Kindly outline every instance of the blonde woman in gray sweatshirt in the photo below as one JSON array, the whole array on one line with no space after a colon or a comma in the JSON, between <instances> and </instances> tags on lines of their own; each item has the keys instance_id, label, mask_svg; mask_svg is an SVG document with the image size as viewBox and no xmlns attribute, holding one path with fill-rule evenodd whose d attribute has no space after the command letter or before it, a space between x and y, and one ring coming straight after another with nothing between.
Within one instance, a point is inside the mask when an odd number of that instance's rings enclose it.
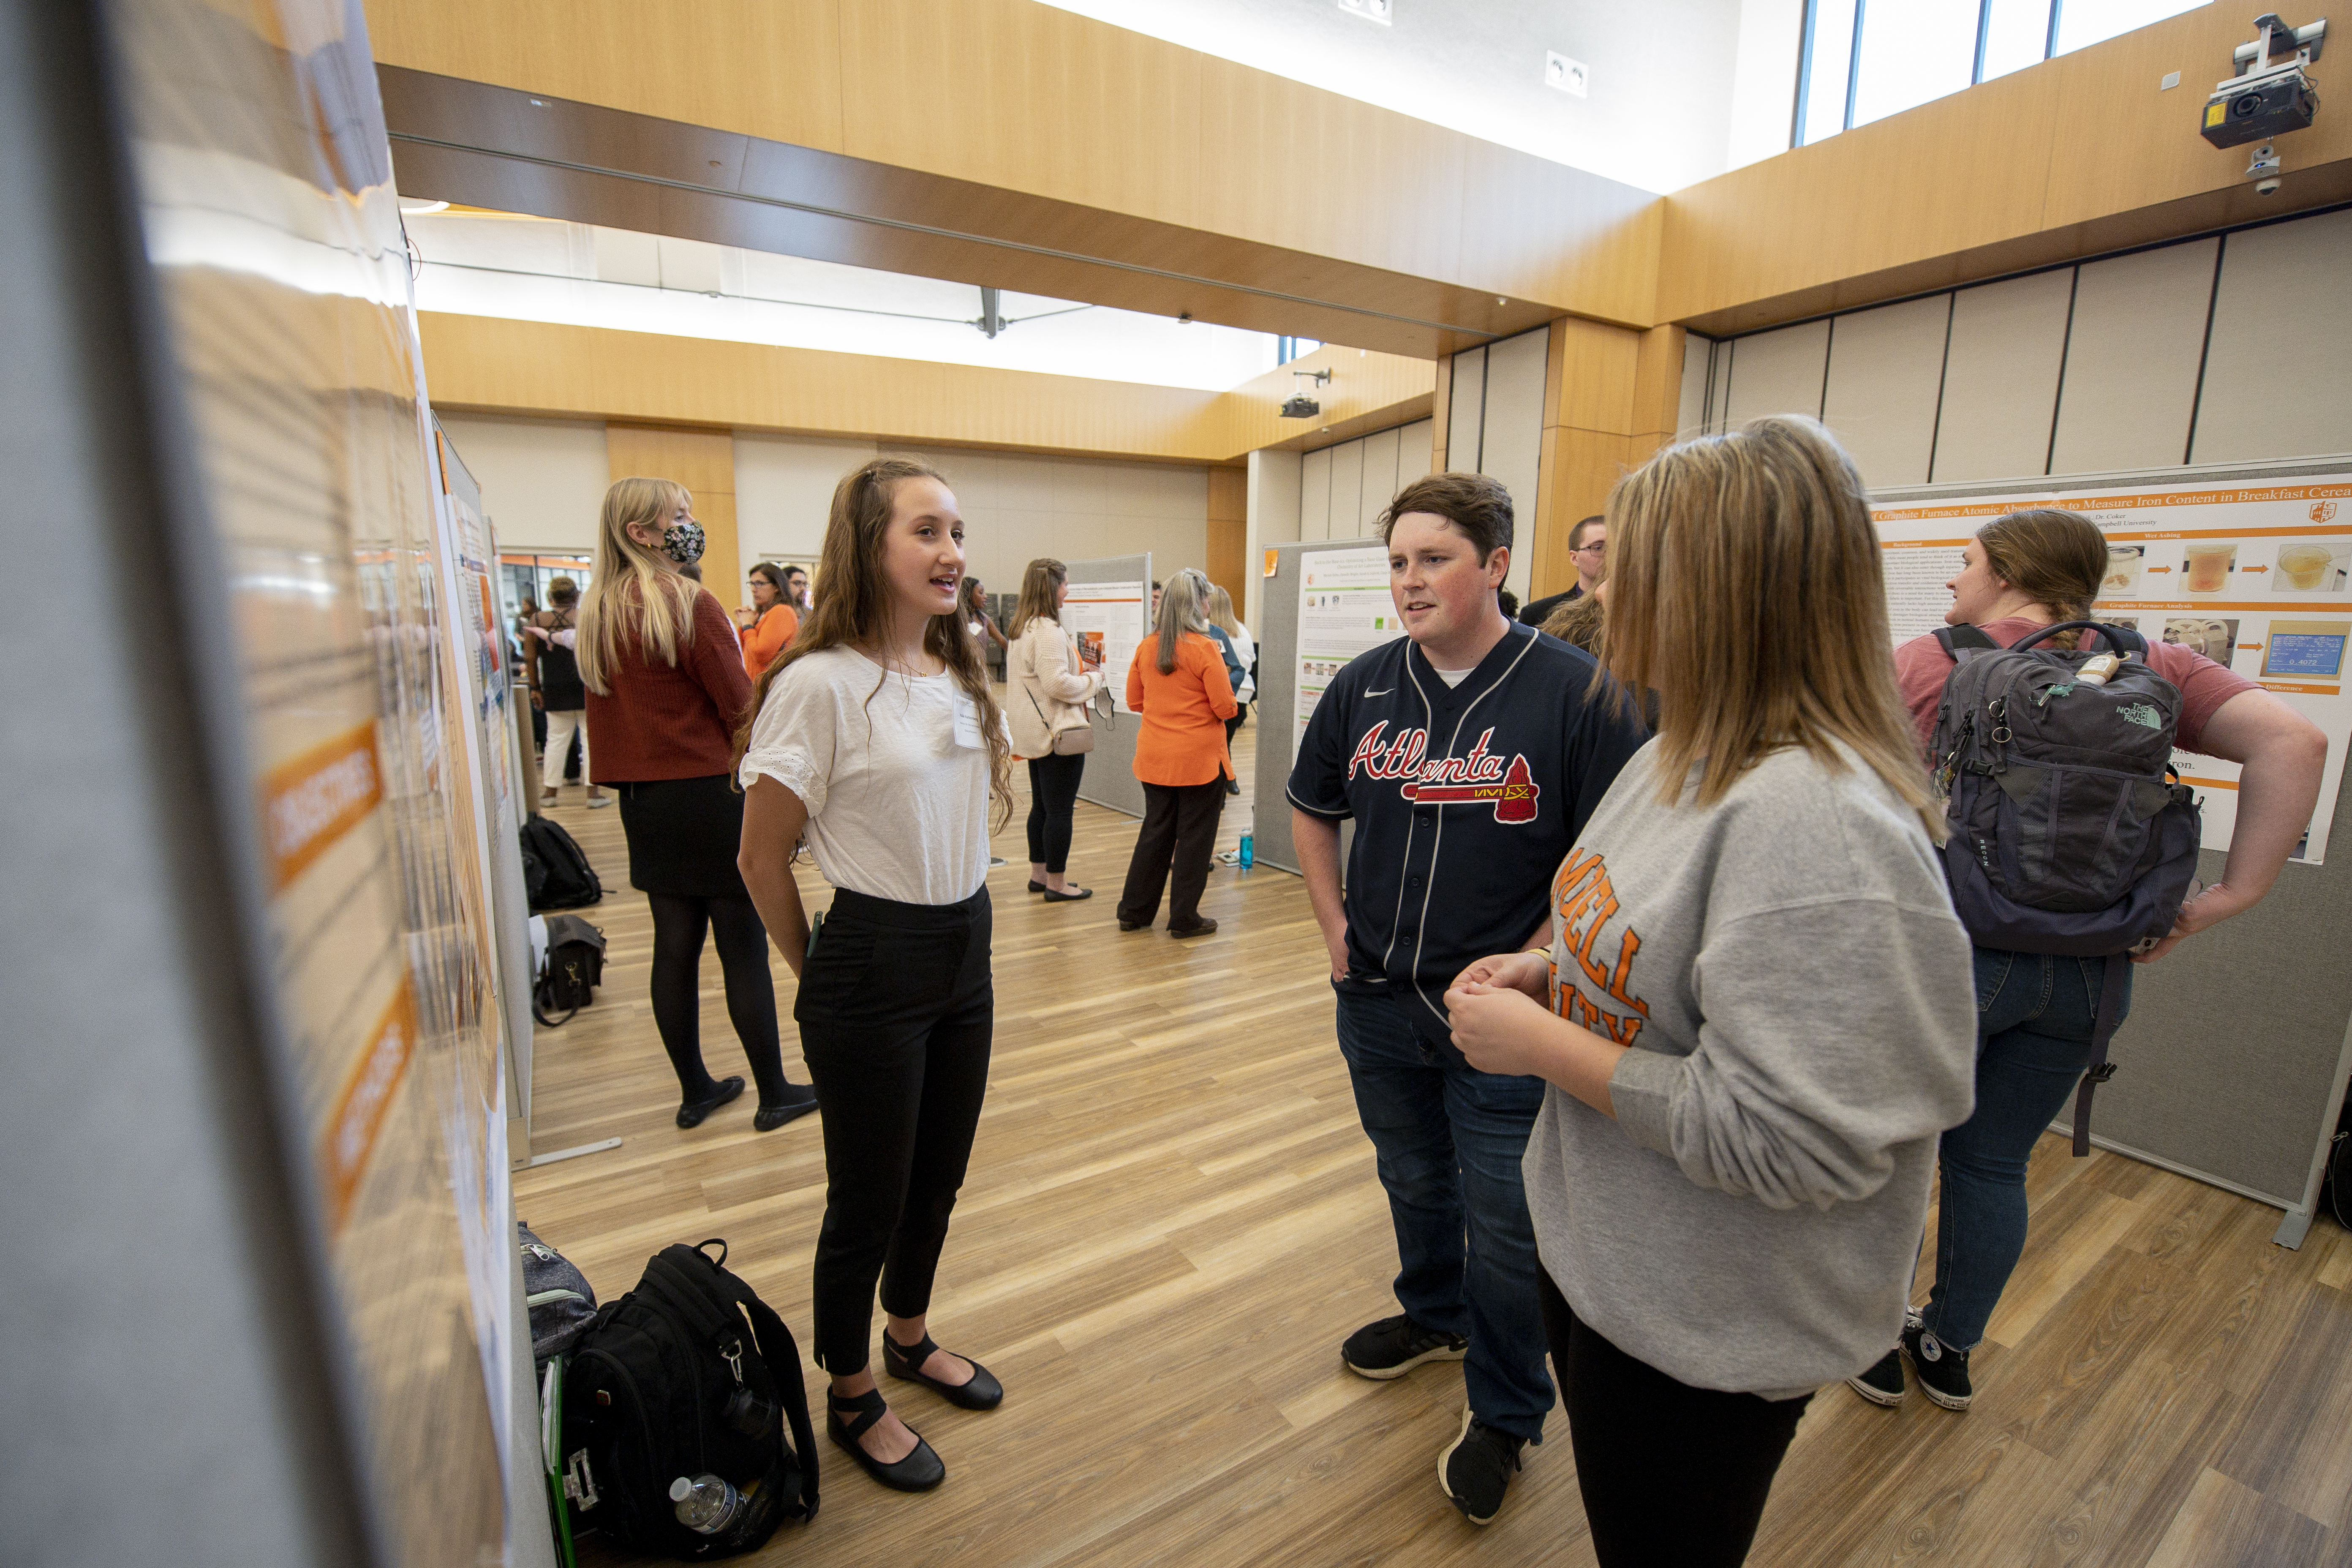
<instances>
[{"instance_id":1,"label":"blonde woman in gray sweatshirt","mask_svg":"<svg viewBox=\"0 0 2352 1568\"><path fill-rule=\"evenodd\" d=\"M1619 484L1610 500L1611 675L1659 699L1657 735L1621 773L1555 877L1551 945L1470 965L1447 994L1454 1042L1480 1070L1540 1076L1549 1085L1523 1173L1544 1269L1545 1318L1599 1561L1705 1568L1743 1562L1777 1470L1813 1389L1868 1367L1900 1328L1941 1133L1970 1112L1975 1043L1970 942L1952 910L1933 846L1942 832L1893 675L1878 543L1858 474L1821 425L1789 416L1669 448Z\"/></svg>"}]
</instances>

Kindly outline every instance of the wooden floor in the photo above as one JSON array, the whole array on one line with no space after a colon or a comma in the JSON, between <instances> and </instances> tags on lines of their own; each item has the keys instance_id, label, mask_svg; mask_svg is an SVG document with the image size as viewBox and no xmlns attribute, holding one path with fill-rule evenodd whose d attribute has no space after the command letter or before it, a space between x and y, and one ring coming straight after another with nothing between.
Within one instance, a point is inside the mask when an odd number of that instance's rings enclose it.
<instances>
[{"instance_id":1,"label":"wooden floor","mask_svg":"<svg viewBox=\"0 0 2352 1568\"><path fill-rule=\"evenodd\" d=\"M1391 1312L1395 1252L1384 1203L1336 1047L1323 954L1300 880L1278 871L1215 869L1202 910L1223 926L1204 941L1117 931L1112 906L1136 829L1132 820L1081 802L1071 874L1103 890L1089 903L1048 906L1026 893L1021 816L995 842L997 1026L990 1097L932 1310L941 1341L983 1357L1011 1390L1000 1411L969 1414L901 1384L892 1396L950 1466L940 1491L911 1499L882 1490L819 1436L825 1499L814 1527L787 1527L756 1561L796 1564L1116 1565L1591 1563L1561 1415L1491 1528L1469 1527L1439 1494L1433 1462L1461 1417L1460 1370L1438 1365L1382 1385L1344 1373L1337 1346L1360 1323ZM1832 1386L1815 1399L1780 1479L1751 1562L1755 1564L2352 1564L2352 1238L2323 1218L2299 1253L2272 1246L2276 1211L2112 1154L2075 1162L2051 1138L2033 1164L2034 1238L1975 1363L1977 1407L1957 1417L1913 1397L1890 1414ZM651 931L643 899L628 889L617 812L584 810L575 786L557 809L614 891L587 914L611 941L601 1000L536 1043L535 1147L551 1151L617 1135L621 1149L516 1174L518 1211L609 1296L626 1290L659 1246L723 1235L736 1268L805 1339L824 1173L816 1120L754 1135L748 1097L691 1132L671 1125L677 1091L645 1001ZM742 1072L713 957L705 961L704 1050L713 1073ZM790 1021L793 976L773 963L788 1069L804 1079ZM1247 819L1239 799L1224 820L1227 845ZM589 1543L584 1562L623 1560Z\"/></svg>"}]
</instances>

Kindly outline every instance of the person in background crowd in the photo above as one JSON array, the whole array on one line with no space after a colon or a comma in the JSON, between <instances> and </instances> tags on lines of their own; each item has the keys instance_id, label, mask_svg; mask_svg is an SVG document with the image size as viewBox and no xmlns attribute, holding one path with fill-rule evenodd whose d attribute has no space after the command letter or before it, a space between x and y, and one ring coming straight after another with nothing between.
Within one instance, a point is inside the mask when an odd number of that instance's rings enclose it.
<instances>
[{"instance_id":1,"label":"person in background crowd","mask_svg":"<svg viewBox=\"0 0 2352 1568\"><path fill-rule=\"evenodd\" d=\"M1032 802L1026 823L1030 859L1029 891L1042 893L1048 903L1091 898L1093 889L1068 884L1066 872L1073 829L1074 808L1086 762L1085 752L1064 754L1055 751L1056 737L1069 731L1085 731L1091 744L1090 721L1085 707L1106 684L1107 676L1085 664L1078 647L1059 623L1059 612L1068 592L1066 569L1059 560L1040 557L1027 564L1006 658L1008 718L1014 753L1027 760Z\"/></svg>"},{"instance_id":2,"label":"person in background crowd","mask_svg":"<svg viewBox=\"0 0 2352 1568\"><path fill-rule=\"evenodd\" d=\"M540 605L532 596L527 594L521 596L513 622L513 646L511 651L518 658L527 658L530 641L528 627L540 613Z\"/></svg>"},{"instance_id":3,"label":"person in background crowd","mask_svg":"<svg viewBox=\"0 0 2352 1568\"><path fill-rule=\"evenodd\" d=\"M1152 580L1151 586L1150 616L1152 625L1156 627L1159 618L1160 603L1163 591L1163 584L1159 580Z\"/></svg>"},{"instance_id":4,"label":"person in background crowd","mask_svg":"<svg viewBox=\"0 0 2352 1568\"><path fill-rule=\"evenodd\" d=\"M1966 1410L1974 1395L1969 1363L2021 1253L2028 1229L2026 1170L2034 1143L2063 1109L2089 1062L2106 972L2105 960L1974 948L1976 1054L1973 1114L1941 1138L1937 1247L1927 1307L1906 1317L1896 1347L1849 1384L1872 1403L1894 1406L1905 1397L1906 1355L1927 1397L1947 1410ZM2137 962L2153 963L2187 937L2248 909L2266 895L2313 816L2326 756L2325 733L2275 696L2186 647L2151 641L2147 662L2182 692L2175 742L2180 749L2241 763L2235 820L2223 876L2184 904L2171 935ZM2005 647L2058 621L2094 619L2094 603L2108 566L2108 544L2095 524L2071 511L2033 508L1994 519L1965 546L1947 624L1974 626ZM1925 755L1953 658L1930 634L1895 649L1895 673ZM2117 1001L2118 1018L2129 1011L2128 991ZM2077 633L2055 635L2071 647Z\"/></svg>"},{"instance_id":5,"label":"person in background crowd","mask_svg":"<svg viewBox=\"0 0 2352 1568\"><path fill-rule=\"evenodd\" d=\"M1255 677L1256 651L1254 639L1236 614L1230 594L1221 585L1211 584L1208 619L1213 628L1221 633L1232 656L1231 665L1241 672L1234 683L1238 711L1226 723L1228 748L1246 716L1248 706L1256 695ZM1229 794L1241 794L1237 778L1229 781Z\"/></svg>"},{"instance_id":6,"label":"person in background crowd","mask_svg":"<svg viewBox=\"0 0 2352 1568\"><path fill-rule=\"evenodd\" d=\"M1606 1567L1727 1568L1744 1560L1778 1468L1814 1389L1868 1364L1903 1318L1906 1274L1921 1230L1937 1135L1968 1115L1973 1048L1967 936L1951 909L1935 845L1944 830L1892 679L1879 545L1859 475L1818 422L1790 416L1668 448L1615 487L1608 669L1624 689L1659 693L1659 728L1585 826L1553 881L1549 951L1503 951L1465 967L1448 994L1455 1044L1484 1070L1536 1076L1549 1086L1524 1166L1544 1267L1543 1308L1596 1557Z\"/></svg>"},{"instance_id":7,"label":"person in background crowd","mask_svg":"<svg viewBox=\"0 0 2352 1568\"><path fill-rule=\"evenodd\" d=\"M677 569L680 574L691 582L699 584L703 579L702 569L698 562L689 562L679 565Z\"/></svg>"},{"instance_id":8,"label":"person in background crowd","mask_svg":"<svg viewBox=\"0 0 2352 1568\"><path fill-rule=\"evenodd\" d=\"M1519 603L1516 595L1507 589L1498 591L1497 599L1498 607L1506 619L1516 621L1518 617Z\"/></svg>"},{"instance_id":9,"label":"person in background crowd","mask_svg":"<svg viewBox=\"0 0 2352 1568\"><path fill-rule=\"evenodd\" d=\"M805 570L796 564L783 567L786 601L803 619L813 610L813 597L809 576Z\"/></svg>"},{"instance_id":10,"label":"person in background crowd","mask_svg":"<svg viewBox=\"0 0 2352 1568\"><path fill-rule=\"evenodd\" d=\"M1554 1399L1538 1303L1539 1269L1520 1164L1543 1095L1540 1081L1481 1068L1450 1043L1444 989L1465 964L1485 953L1528 947L1547 929L1549 875L1646 732L1596 681L1592 659L1505 618L1497 596L1509 566L1514 519L1508 489L1484 475L1444 472L1409 483L1381 515L1395 605L1408 635L1352 659L1317 702L1287 784L1296 847L1337 990L1337 1037L1391 1208L1401 1267L1393 1287L1402 1312L1360 1327L1339 1348L1343 1365L1367 1379L1391 1380L1429 1361L1465 1361L1464 1424L1438 1458L1441 1486L1466 1519L1484 1525L1498 1513L1526 1443L1538 1441ZM1357 823L1343 899L1339 825Z\"/></svg>"},{"instance_id":11,"label":"person in background crowd","mask_svg":"<svg viewBox=\"0 0 2352 1568\"><path fill-rule=\"evenodd\" d=\"M746 675L755 680L797 633L800 616L787 598L785 572L772 563L757 563L747 575L751 602L742 640Z\"/></svg>"},{"instance_id":12,"label":"person in background crowd","mask_svg":"<svg viewBox=\"0 0 2352 1568\"><path fill-rule=\"evenodd\" d=\"M1223 724L1238 711L1223 652L1210 636L1201 607L1208 585L1204 575L1187 568L1160 593L1156 636L1139 646L1127 676L1126 705L1141 717L1132 769L1145 788L1146 808L1118 908L1118 929L1129 932L1152 925L1165 890L1169 896L1169 934L1181 938L1214 932L1217 923L1198 914L1232 766Z\"/></svg>"},{"instance_id":13,"label":"person in background crowd","mask_svg":"<svg viewBox=\"0 0 2352 1568\"><path fill-rule=\"evenodd\" d=\"M1601 658L1606 616L1604 583L1589 595L1580 595L1559 605L1541 626L1541 632Z\"/></svg>"},{"instance_id":14,"label":"person in background crowd","mask_svg":"<svg viewBox=\"0 0 2352 1568\"><path fill-rule=\"evenodd\" d=\"M1579 581L1565 592L1538 599L1521 608L1517 617L1525 624L1540 627L1563 605L1591 595L1604 576L1608 524L1605 516L1596 515L1582 519L1572 528L1570 537L1570 556L1579 574Z\"/></svg>"},{"instance_id":15,"label":"person in background crowd","mask_svg":"<svg viewBox=\"0 0 2352 1568\"><path fill-rule=\"evenodd\" d=\"M937 471L915 460L881 457L845 476L833 496L821 564L828 593L795 641L769 667L734 754L746 797L740 867L800 984L794 1014L824 1113L827 1199L814 1260L814 1360L830 1373L827 1432L875 1479L898 1490L927 1490L946 1476L940 1456L888 1408L869 1369L871 1318L879 1278L885 1370L971 1410L995 1407L1004 1390L980 1363L940 1349L927 1331L932 1285L986 1091L993 1014L988 870L991 802L1009 816L1011 747L977 642L961 623L962 524L953 495ZM791 864L804 839L835 898L814 925L805 914Z\"/></svg>"},{"instance_id":16,"label":"person in background crowd","mask_svg":"<svg viewBox=\"0 0 2352 1568\"><path fill-rule=\"evenodd\" d=\"M984 587L979 578L965 579L961 602L967 628L980 644L986 663L990 644L1001 651L1008 646L1008 639L986 609Z\"/></svg>"},{"instance_id":17,"label":"person in background crowd","mask_svg":"<svg viewBox=\"0 0 2352 1568\"><path fill-rule=\"evenodd\" d=\"M1220 589L1203 580L1202 608L1204 633L1217 645L1229 684L1236 698L1236 711L1223 722L1229 759L1231 740L1243 721L1246 700L1255 692L1245 664L1241 658L1231 636L1217 624L1213 606ZM1223 786L1228 795L1237 795L1242 792L1236 775L1224 778Z\"/></svg>"},{"instance_id":18,"label":"person in background crowd","mask_svg":"<svg viewBox=\"0 0 2352 1568\"><path fill-rule=\"evenodd\" d=\"M578 588L572 577L557 576L549 583L550 611L534 614L526 625L525 668L531 705L544 712L547 727L541 763L541 807L556 805L574 735L578 736L582 752L581 776L589 781L585 803L593 809L610 805L612 797L594 783L584 722L586 697L574 652Z\"/></svg>"},{"instance_id":19,"label":"person in background crowd","mask_svg":"<svg viewBox=\"0 0 2352 1568\"><path fill-rule=\"evenodd\" d=\"M712 1080L699 1049L699 962L707 934L716 937L729 1013L761 1092L753 1126L768 1131L816 1107L814 1094L787 1079L782 1064L766 933L735 865L743 801L731 786L732 733L751 696L731 624L716 599L683 575L705 542L686 488L666 479L634 477L614 482L604 499L593 578L581 607L576 648L593 747L593 781L618 793L633 885L646 894L655 927L650 1006L681 1089L676 1124L690 1129L742 1092L740 1077Z\"/></svg>"}]
</instances>

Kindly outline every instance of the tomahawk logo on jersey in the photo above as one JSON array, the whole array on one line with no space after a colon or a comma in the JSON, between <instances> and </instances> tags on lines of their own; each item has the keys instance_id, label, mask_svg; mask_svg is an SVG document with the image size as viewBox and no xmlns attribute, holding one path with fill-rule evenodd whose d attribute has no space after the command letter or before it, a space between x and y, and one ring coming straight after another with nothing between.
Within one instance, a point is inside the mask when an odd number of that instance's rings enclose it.
<instances>
[{"instance_id":1,"label":"tomahawk logo on jersey","mask_svg":"<svg viewBox=\"0 0 2352 1568\"><path fill-rule=\"evenodd\" d=\"M1361 654L1333 679L1310 719L1286 792L1297 808L1328 820L1355 820L1346 888L1351 984L1421 997L1423 1022L1444 1038L1443 990L1469 961L1521 946L1546 926L1550 882L1587 817L1647 733L1631 705L1620 706L1609 689L1590 696L1594 665L1585 653L1516 623L1473 671L1451 687L1409 638Z\"/></svg>"}]
</instances>

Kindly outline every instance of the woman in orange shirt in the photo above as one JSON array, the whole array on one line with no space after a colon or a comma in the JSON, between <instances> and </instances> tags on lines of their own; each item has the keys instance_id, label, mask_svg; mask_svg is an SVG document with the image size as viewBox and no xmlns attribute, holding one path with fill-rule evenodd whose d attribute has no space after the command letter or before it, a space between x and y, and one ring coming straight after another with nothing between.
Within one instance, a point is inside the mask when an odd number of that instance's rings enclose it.
<instances>
[{"instance_id":1,"label":"woman in orange shirt","mask_svg":"<svg viewBox=\"0 0 2352 1568\"><path fill-rule=\"evenodd\" d=\"M1202 574L1187 568L1170 581L1160 597L1156 637L1139 646L1127 678L1126 704L1142 717L1133 767L1145 790L1146 812L1117 912L1120 931L1136 931L1152 924L1172 870L1169 931L1184 938L1215 931L1216 922L1197 913L1232 767L1223 723L1239 710L1221 651L1209 637L1202 609L1209 585Z\"/></svg>"},{"instance_id":2,"label":"woman in orange shirt","mask_svg":"<svg viewBox=\"0 0 2352 1568\"><path fill-rule=\"evenodd\" d=\"M779 653L793 641L797 633L799 619L785 593L783 569L763 561L749 570L752 620L742 635L743 659L747 674L756 680Z\"/></svg>"}]
</instances>

